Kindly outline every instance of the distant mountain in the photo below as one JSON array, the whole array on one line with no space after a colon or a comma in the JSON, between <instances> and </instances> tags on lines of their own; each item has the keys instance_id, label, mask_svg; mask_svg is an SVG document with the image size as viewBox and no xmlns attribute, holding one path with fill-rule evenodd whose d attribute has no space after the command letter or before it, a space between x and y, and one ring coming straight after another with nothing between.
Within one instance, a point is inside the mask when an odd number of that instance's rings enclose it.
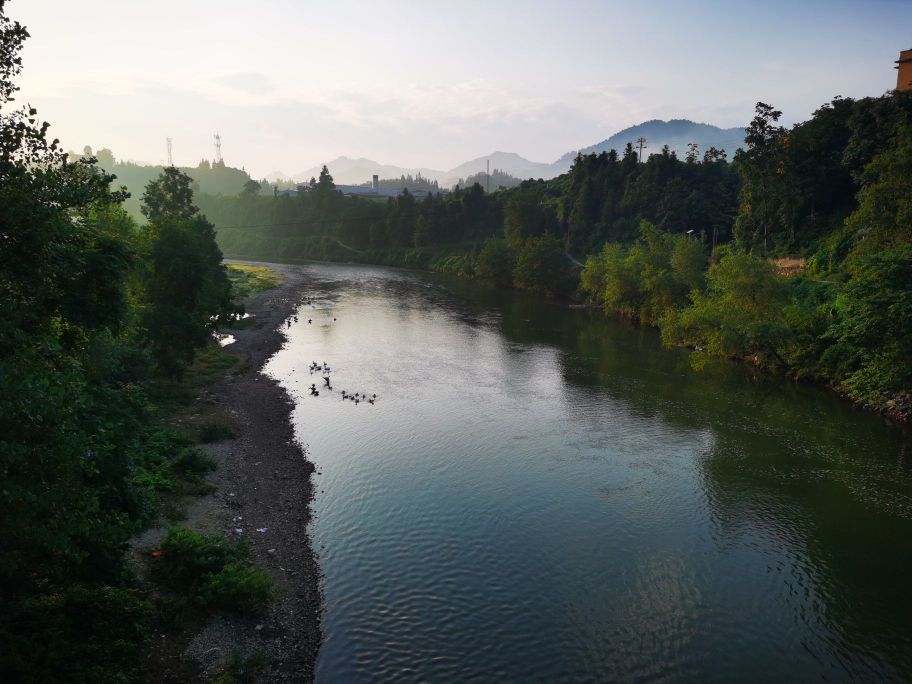
<instances>
[{"instance_id":1,"label":"distant mountain","mask_svg":"<svg viewBox=\"0 0 912 684\"><path fill-rule=\"evenodd\" d=\"M560 174L555 173L552 164L535 162L526 159L515 153L501 152L497 151L488 156L479 157L453 168L446 172L446 177L440 180L442 185L453 185L461 179L486 171L486 165L489 161L491 170L497 169L504 173L521 179L536 178L550 178Z\"/></svg>"},{"instance_id":2,"label":"distant mountain","mask_svg":"<svg viewBox=\"0 0 912 684\"><path fill-rule=\"evenodd\" d=\"M343 156L325 163L335 182L342 184L359 184L370 181L374 173L382 179L398 178L404 175L420 176L433 180L438 180L447 174L440 171L426 168L409 168L392 165L386 165L364 158L353 159ZM324 164L321 164L292 175L297 182L305 182L312 178L317 178Z\"/></svg>"},{"instance_id":3,"label":"distant mountain","mask_svg":"<svg viewBox=\"0 0 912 684\"><path fill-rule=\"evenodd\" d=\"M600 142L578 150L583 154L596 154L613 149L622 152L628 142L635 144L641 136L647 140L647 145L644 149L644 160L650 154L659 153L665 144L682 159L687 152L688 143L697 143L701 155L712 146L725 150L730 160L737 148L744 146L744 137L746 132L744 128L733 128L723 129L713 125L695 122L685 119L674 119L669 121L651 120L623 130ZM568 170L578 152L570 152L559 159L554 165L562 174Z\"/></svg>"},{"instance_id":4,"label":"distant mountain","mask_svg":"<svg viewBox=\"0 0 912 684\"><path fill-rule=\"evenodd\" d=\"M682 159L686 153L688 143L697 143L701 155L712 146L725 150L731 160L736 149L744 145L745 128L724 129L708 124L695 122L685 119L674 119L669 121L651 120L623 130L596 144L566 154L553 163L533 162L515 153L498 151L466 162L446 171L424 168L412 168L387 165L364 158L353 159L343 156L325 163L336 182L342 184L360 184L371 180L372 175L377 174L382 179L394 179L410 175L438 181L442 188L452 187L460 181L484 172L489 161L491 168L521 179L536 178L549 179L567 172L578 153L589 154L615 149L621 153L628 142L633 143L641 136L647 139L644 160L649 154L658 153L665 144ZM323 163L292 175L297 182L305 182L312 177L318 177ZM278 176L278 172L269 175Z\"/></svg>"},{"instance_id":5,"label":"distant mountain","mask_svg":"<svg viewBox=\"0 0 912 684\"><path fill-rule=\"evenodd\" d=\"M291 176L279 170L277 170L270 173L262 178L272 183L290 180Z\"/></svg>"}]
</instances>

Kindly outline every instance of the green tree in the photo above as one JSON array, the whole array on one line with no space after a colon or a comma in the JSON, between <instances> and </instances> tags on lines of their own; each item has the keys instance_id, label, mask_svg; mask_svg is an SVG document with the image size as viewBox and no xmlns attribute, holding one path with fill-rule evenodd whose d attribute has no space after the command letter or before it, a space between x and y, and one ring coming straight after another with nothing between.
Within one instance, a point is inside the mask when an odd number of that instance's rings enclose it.
<instances>
[{"instance_id":1,"label":"green tree","mask_svg":"<svg viewBox=\"0 0 912 684\"><path fill-rule=\"evenodd\" d=\"M418 216L414 228L414 234L413 243L416 248L421 248L427 246L430 240L430 233L427 219L423 214Z\"/></svg>"},{"instance_id":2,"label":"green tree","mask_svg":"<svg viewBox=\"0 0 912 684\"><path fill-rule=\"evenodd\" d=\"M693 304L681 311L667 314L663 320L662 337L666 344L689 345L699 349L694 356L695 365L700 366L712 358L750 358L760 365L785 367L783 355L791 339L790 332L784 322L783 309L787 301L787 291L784 283L778 277L772 264L766 260L742 251L732 250L725 254L707 273L707 288L705 293L692 292Z\"/></svg>"},{"instance_id":3,"label":"green tree","mask_svg":"<svg viewBox=\"0 0 912 684\"><path fill-rule=\"evenodd\" d=\"M853 250L853 256L873 255L880 251L895 249L912 243L912 126L903 126L899 133L899 139L896 146L876 156L865 168L861 175L862 187L858 194L859 205L846 222L848 229L853 233L856 244Z\"/></svg>"},{"instance_id":4,"label":"green tree","mask_svg":"<svg viewBox=\"0 0 912 684\"><path fill-rule=\"evenodd\" d=\"M912 394L912 245L907 244L898 248L858 259L853 270L853 277L837 298L838 318L827 335L836 343L823 355L823 364L838 380L843 382L853 397L881 407L901 393Z\"/></svg>"},{"instance_id":5,"label":"green tree","mask_svg":"<svg viewBox=\"0 0 912 684\"><path fill-rule=\"evenodd\" d=\"M255 199L259 194L261 190L261 184L251 179L246 182L241 192L241 197L244 201L249 202Z\"/></svg>"},{"instance_id":6,"label":"green tree","mask_svg":"<svg viewBox=\"0 0 912 684\"><path fill-rule=\"evenodd\" d=\"M315 191L319 194L325 195L335 191L335 183L326 165L324 165L321 170L317 182L313 183Z\"/></svg>"},{"instance_id":7,"label":"green tree","mask_svg":"<svg viewBox=\"0 0 912 684\"><path fill-rule=\"evenodd\" d=\"M144 311L146 333L159 374L170 377L180 377L185 366L193 360L196 351L207 343L213 322L233 311L230 285L215 238L214 228L192 203L189 177L170 167L149 184L143 199L154 203L143 207L143 212L151 218L148 232L149 263L146 278L147 304Z\"/></svg>"},{"instance_id":8,"label":"green tree","mask_svg":"<svg viewBox=\"0 0 912 684\"><path fill-rule=\"evenodd\" d=\"M137 399L116 375L117 357L123 346L121 331L127 321L125 280L134 258L121 218L111 206L124 196L110 191L112 177L96 169L92 158L70 162L33 108L9 109L22 63L19 54L29 32L5 15L5 2L0 0L0 292L0 501L0 681L97 681L138 675L138 599L126 588L123 546L131 531L127 500L136 494L127 481L136 438Z\"/></svg>"},{"instance_id":9,"label":"green tree","mask_svg":"<svg viewBox=\"0 0 912 684\"><path fill-rule=\"evenodd\" d=\"M172 166L165 168L160 176L148 184L142 197L142 205L141 210L151 223L157 223L163 219L180 220L187 220L197 214L198 210L193 204L192 179L186 174Z\"/></svg>"},{"instance_id":10,"label":"green tree","mask_svg":"<svg viewBox=\"0 0 912 684\"><path fill-rule=\"evenodd\" d=\"M509 287L512 281L513 255L505 240L491 237L486 239L482 249L479 253L475 263L475 273L477 277L501 287Z\"/></svg>"},{"instance_id":11,"label":"green tree","mask_svg":"<svg viewBox=\"0 0 912 684\"><path fill-rule=\"evenodd\" d=\"M518 254L513 272L513 282L520 288L546 293L559 294L566 291L567 263L562 243L553 236L544 235L527 239Z\"/></svg>"},{"instance_id":12,"label":"green tree","mask_svg":"<svg viewBox=\"0 0 912 684\"><path fill-rule=\"evenodd\" d=\"M748 147L735 155L735 163L742 181L740 196L740 210L735 225L735 234L742 246L749 248L756 245L766 251L771 247L770 235L779 232L783 182L784 158L788 143L788 135L783 127L775 125L783 113L762 102L756 104L756 114L747 130L745 141Z\"/></svg>"}]
</instances>

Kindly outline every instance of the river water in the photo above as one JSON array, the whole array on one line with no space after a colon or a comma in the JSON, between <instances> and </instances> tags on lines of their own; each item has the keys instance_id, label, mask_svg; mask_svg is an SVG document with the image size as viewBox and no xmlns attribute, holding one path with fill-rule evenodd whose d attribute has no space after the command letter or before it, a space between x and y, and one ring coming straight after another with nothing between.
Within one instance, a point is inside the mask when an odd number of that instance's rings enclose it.
<instances>
[{"instance_id":1,"label":"river water","mask_svg":"<svg viewBox=\"0 0 912 684\"><path fill-rule=\"evenodd\" d=\"M693 373L684 350L663 350L654 331L518 294L424 274L361 266L300 266L310 284L285 346L266 368L293 394L295 431L317 468L312 536L324 576L324 640L316 667L320 682L427 681L890 681L912 676L912 452L908 436L823 391L800 387L732 364ZM332 389L311 397L306 388L323 384L321 374L308 371L311 362L330 364ZM378 396L374 404L342 400L342 390Z\"/></svg>"}]
</instances>

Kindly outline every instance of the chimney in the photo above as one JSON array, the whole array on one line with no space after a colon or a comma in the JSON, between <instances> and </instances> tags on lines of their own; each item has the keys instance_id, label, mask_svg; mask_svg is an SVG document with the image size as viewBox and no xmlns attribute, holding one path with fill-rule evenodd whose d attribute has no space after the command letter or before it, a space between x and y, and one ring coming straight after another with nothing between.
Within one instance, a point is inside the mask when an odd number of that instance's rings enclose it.
<instances>
[{"instance_id":1,"label":"chimney","mask_svg":"<svg viewBox=\"0 0 912 684\"><path fill-rule=\"evenodd\" d=\"M372 175L372 190L375 195L379 192L379 178L377 174Z\"/></svg>"}]
</instances>

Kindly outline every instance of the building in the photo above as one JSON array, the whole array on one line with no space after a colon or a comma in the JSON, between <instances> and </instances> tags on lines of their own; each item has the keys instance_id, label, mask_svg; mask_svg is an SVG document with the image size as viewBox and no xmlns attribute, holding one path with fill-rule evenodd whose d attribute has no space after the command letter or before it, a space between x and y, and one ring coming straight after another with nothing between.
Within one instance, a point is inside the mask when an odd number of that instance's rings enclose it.
<instances>
[{"instance_id":1,"label":"building","mask_svg":"<svg viewBox=\"0 0 912 684\"><path fill-rule=\"evenodd\" d=\"M901 91L904 90L912 90L912 49L900 51L900 59L896 61L897 66L895 67L898 71L897 78L897 84L896 89Z\"/></svg>"}]
</instances>

